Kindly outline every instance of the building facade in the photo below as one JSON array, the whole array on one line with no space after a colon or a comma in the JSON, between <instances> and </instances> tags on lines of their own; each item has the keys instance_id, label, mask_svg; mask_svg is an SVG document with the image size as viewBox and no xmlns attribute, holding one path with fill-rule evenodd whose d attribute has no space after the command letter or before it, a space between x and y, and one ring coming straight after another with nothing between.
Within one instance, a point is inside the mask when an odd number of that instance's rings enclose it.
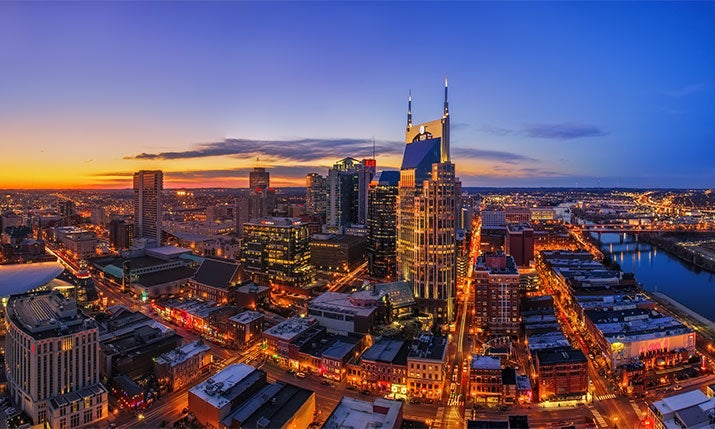
<instances>
[{"instance_id":1,"label":"building facade","mask_svg":"<svg viewBox=\"0 0 715 429\"><path fill-rule=\"evenodd\" d=\"M411 96L409 100L405 150L400 175L397 209L397 254L398 276L412 284L421 311L432 314L438 323L449 323L455 318L456 272L456 224L461 192L461 182L456 178L454 164L450 162L449 145L450 121L447 98L447 87L445 82L445 95L443 115L441 119L413 126L411 111Z\"/></svg>"},{"instance_id":2,"label":"building facade","mask_svg":"<svg viewBox=\"0 0 715 429\"><path fill-rule=\"evenodd\" d=\"M319 174L315 173L311 173L306 176L306 197L305 212L310 215L315 214L324 214L327 212L328 200L328 194L327 179Z\"/></svg>"},{"instance_id":3,"label":"building facade","mask_svg":"<svg viewBox=\"0 0 715 429\"><path fill-rule=\"evenodd\" d=\"M310 241L307 226L295 218L274 218L261 219L244 224L244 238L242 244L241 260L243 268L253 279L257 284L289 288L304 288L310 285L314 279L314 270L310 262Z\"/></svg>"},{"instance_id":4,"label":"building facade","mask_svg":"<svg viewBox=\"0 0 715 429\"><path fill-rule=\"evenodd\" d=\"M147 239L156 241L156 245L160 245L162 236L162 212L163 172L159 170L142 170L135 173L133 178L134 200L134 237Z\"/></svg>"},{"instance_id":5,"label":"building facade","mask_svg":"<svg viewBox=\"0 0 715 429\"><path fill-rule=\"evenodd\" d=\"M368 217L367 221L368 237L368 250L369 271L371 276L386 279L392 279L396 277L397 271L396 253L397 249L397 198L400 175L399 171L379 171L370 183L368 198Z\"/></svg>"},{"instance_id":6,"label":"building facade","mask_svg":"<svg viewBox=\"0 0 715 429\"><path fill-rule=\"evenodd\" d=\"M76 301L65 297L57 291L13 295L8 299L6 311L6 322L8 329L6 339L5 367L11 399L37 424L46 423L53 429L62 429L93 425L107 417L108 398L107 391L100 382L98 326L94 320L86 316L77 308Z\"/></svg>"},{"instance_id":7,"label":"building facade","mask_svg":"<svg viewBox=\"0 0 715 429\"><path fill-rule=\"evenodd\" d=\"M488 253L479 257L473 271L473 279L475 298L475 323L477 327L484 330L491 337L508 336L517 338L519 330L520 310L519 291L520 281L518 269L512 257L499 252L497 253Z\"/></svg>"}]
</instances>

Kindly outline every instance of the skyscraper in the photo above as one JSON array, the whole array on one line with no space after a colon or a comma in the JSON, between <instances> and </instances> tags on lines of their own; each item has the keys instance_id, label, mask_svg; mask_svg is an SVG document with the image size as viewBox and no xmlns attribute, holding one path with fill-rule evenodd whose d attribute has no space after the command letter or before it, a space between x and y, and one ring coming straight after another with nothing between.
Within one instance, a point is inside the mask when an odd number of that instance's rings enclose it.
<instances>
[{"instance_id":1,"label":"skyscraper","mask_svg":"<svg viewBox=\"0 0 715 429\"><path fill-rule=\"evenodd\" d=\"M270 188L270 173L264 167L256 167L249 174L249 218L252 219L264 217L272 215L275 209L275 189Z\"/></svg>"},{"instance_id":2,"label":"skyscraper","mask_svg":"<svg viewBox=\"0 0 715 429\"><path fill-rule=\"evenodd\" d=\"M162 203L163 181L163 172L159 170L142 170L135 173L133 178L134 200L134 237L155 240L157 245L161 245L162 223Z\"/></svg>"},{"instance_id":3,"label":"skyscraper","mask_svg":"<svg viewBox=\"0 0 715 429\"><path fill-rule=\"evenodd\" d=\"M369 271L371 276L382 278L393 278L396 274L397 205L397 199L400 171L379 171L370 183L368 201L368 217L367 221L368 239L368 251Z\"/></svg>"},{"instance_id":4,"label":"skyscraper","mask_svg":"<svg viewBox=\"0 0 715 429\"><path fill-rule=\"evenodd\" d=\"M328 178L328 191L329 197L327 215L327 225L335 228L355 224L365 224L367 220L367 205L369 185L376 171L376 163L374 159L364 159L360 161L350 157L338 160L329 171Z\"/></svg>"},{"instance_id":5,"label":"skyscraper","mask_svg":"<svg viewBox=\"0 0 715 429\"><path fill-rule=\"evenodd\" d=\"M368 216L368 199L370 184L376 173L376 160L373 158L362 160L358 169L358 209L357 224L366 224Z\"/></svg>"},{"instance_id":6,"label":"skyscraper","mask_svg":"<svg viewBox=\"0 0 715 429\"><path fill-rule=\"evenodd\" d=\"M438 323L449 323L455 318L456 270L456 223L462 184L455 176L455 166L450 161L449 144L450 118L448 109L447 84L445 79L445 98L442 118L413 126L411 107L411 94L409 98L405 139L406 143L400 174L397 210L397 260L399 276L411 284L421 310L432 314Z\"/></svg>"},{"instance_id":7,"label":"skyscraper","mask_svg":"<svg viewBox=\"0 0 715 429\"><path fill-rule=\"evenodd\" d=\"M328 198L327 181L325 177L315 173L311 173L306 176L306 214L325 214L327 210Z\"/></svg>"}]
</instances>

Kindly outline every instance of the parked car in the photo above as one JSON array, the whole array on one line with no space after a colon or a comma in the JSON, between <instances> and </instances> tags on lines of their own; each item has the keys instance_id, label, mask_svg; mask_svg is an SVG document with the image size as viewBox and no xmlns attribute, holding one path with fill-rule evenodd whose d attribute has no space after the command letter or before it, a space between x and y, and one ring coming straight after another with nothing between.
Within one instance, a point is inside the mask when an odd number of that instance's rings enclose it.
<instances>
[{"instance_id":1,"label":"parked car","mask_svg":"<svg viewBox=\"0 0 715 429\"><path fill-rule=\"evenodd\" d=\"M359 393L362 395L370 395L370 391L368 390L363 390Z\"/></svg>"},{"instance_id":2,"label":"parked car","mask_svg":"<svg viewBox=\"0 0 715 429\"><path fill-rule=\"evenodd\" d=\"M295 374L298 378L305 378L306 376L306 374L302 372L299 372Z\"/></svg>"},{"instance_id":3,"label":"parked car","mask_svg":"<svg viewBox=\"0 0 715 429\"><path fill-rule=\"evenodd\" d=\"M418 398L414 398L409 401L410 404L421 404L421 402Z\"/></svg>"}]
</instances>

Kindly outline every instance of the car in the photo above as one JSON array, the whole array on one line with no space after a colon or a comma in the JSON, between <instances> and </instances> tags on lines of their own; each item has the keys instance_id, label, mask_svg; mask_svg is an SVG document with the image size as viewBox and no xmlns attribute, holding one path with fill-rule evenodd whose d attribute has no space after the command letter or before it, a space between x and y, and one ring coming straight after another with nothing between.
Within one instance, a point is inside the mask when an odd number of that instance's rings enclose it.
<instances>
[{"instance_id":1,"label":"car","mask_svg":"<svg viewBox=\"0 0 715 429\"><path fill-rule=\"evenodd\" d=\"M347 386L346 389L349 390L356 391L357 389L357 387L350 385L351 386Z\"/></svg>"},{"instance_id":2,"label":"car","mask_svg":"<svg viewBox=\"0 0 715 429\"><path fill-rule=\"evenodd\" d=\"M292 375L296 374L295 373L295 371L291 369L286 370L286 373Z\"/></svg>"},{"instance_id":3,"label":"car","mask_svg":"<svg viewBox=\"0 0 715 429\"><path fill-rule=\"evenodd\" d=\"M302 372L295 373L296 377L301 378L305 378L306 376L306 374Z\"/></svg>"},{"instance_id":4,"label":"car","mask_svg":"<svg viewBox=\"0 0 715 429\"><path fill-rule=\"evenodd\" d=\"M331 383L326 380L322 380L321 383L323 385L329 386L330 384Z\"/></svg>"},{"instance_id":5,"label":"car","mask_svg":"<svg viewBox=\"0 0 715 429\"><path fill-rule=\"evenodd\" d=\"M683 387L679 384L678 384L674 386L673 389L673 390L677 391L682 389Z\"/></svg>"},{"instance_id":6,"label":"car","mask_svg":"<svg viewBox=\"0 0 715 429\"><path fill-rule=\"evenodd\" d=\"M421 404L421 401L419 399L415 398L414 398L409 401L410 404Z\"/></svg>"},{"instance_id":7,"label":"car","mask_svg":"<svg viewBox=\"0 0 715 429\"><path fill-rule=\"evenodd\" d=\"M370 395L370 391L368 390L363 390L359 392L361 393L359 394L364 395Z\"/></svg>"}]
</instances>

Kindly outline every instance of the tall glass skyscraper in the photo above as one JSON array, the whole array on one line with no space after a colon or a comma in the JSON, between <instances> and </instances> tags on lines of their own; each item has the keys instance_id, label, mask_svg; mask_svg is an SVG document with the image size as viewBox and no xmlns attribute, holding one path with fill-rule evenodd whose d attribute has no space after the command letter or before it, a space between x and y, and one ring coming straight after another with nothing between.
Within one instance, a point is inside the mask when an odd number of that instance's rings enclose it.
<instances>
[{"instance_id":1,"label":"tall glass skyscraper","mask_svg":"<svg viewBox=\"0 0 715 429\"><path fill-rule=\"evenodd\" d=\"M369 184L367 228L368 232L368 249L369 271L371 276L392 280L396 277L397 202L398 186L400 175L400 171L379 171Z\"/></svg>"},{"instance_id":2,"label":"tall glass skyscraper","mask_svg":"<svg viewBox=\"0 0 715 429\"><path fill-rule=\"evenodd\" d=\"M405 139L406 144L400 174L397 209L397 260L399 276L410 283L421 311L432 314L437 323L449 323L455 319L456 271L456 227L462 183L455 177L455 166L450 160L449 146L450 118L448 108L447 83L445 79L444 109L442 118L417 125L412 124L411 95L408 104L408 112Z\"/></svg>"}]
</instances>

